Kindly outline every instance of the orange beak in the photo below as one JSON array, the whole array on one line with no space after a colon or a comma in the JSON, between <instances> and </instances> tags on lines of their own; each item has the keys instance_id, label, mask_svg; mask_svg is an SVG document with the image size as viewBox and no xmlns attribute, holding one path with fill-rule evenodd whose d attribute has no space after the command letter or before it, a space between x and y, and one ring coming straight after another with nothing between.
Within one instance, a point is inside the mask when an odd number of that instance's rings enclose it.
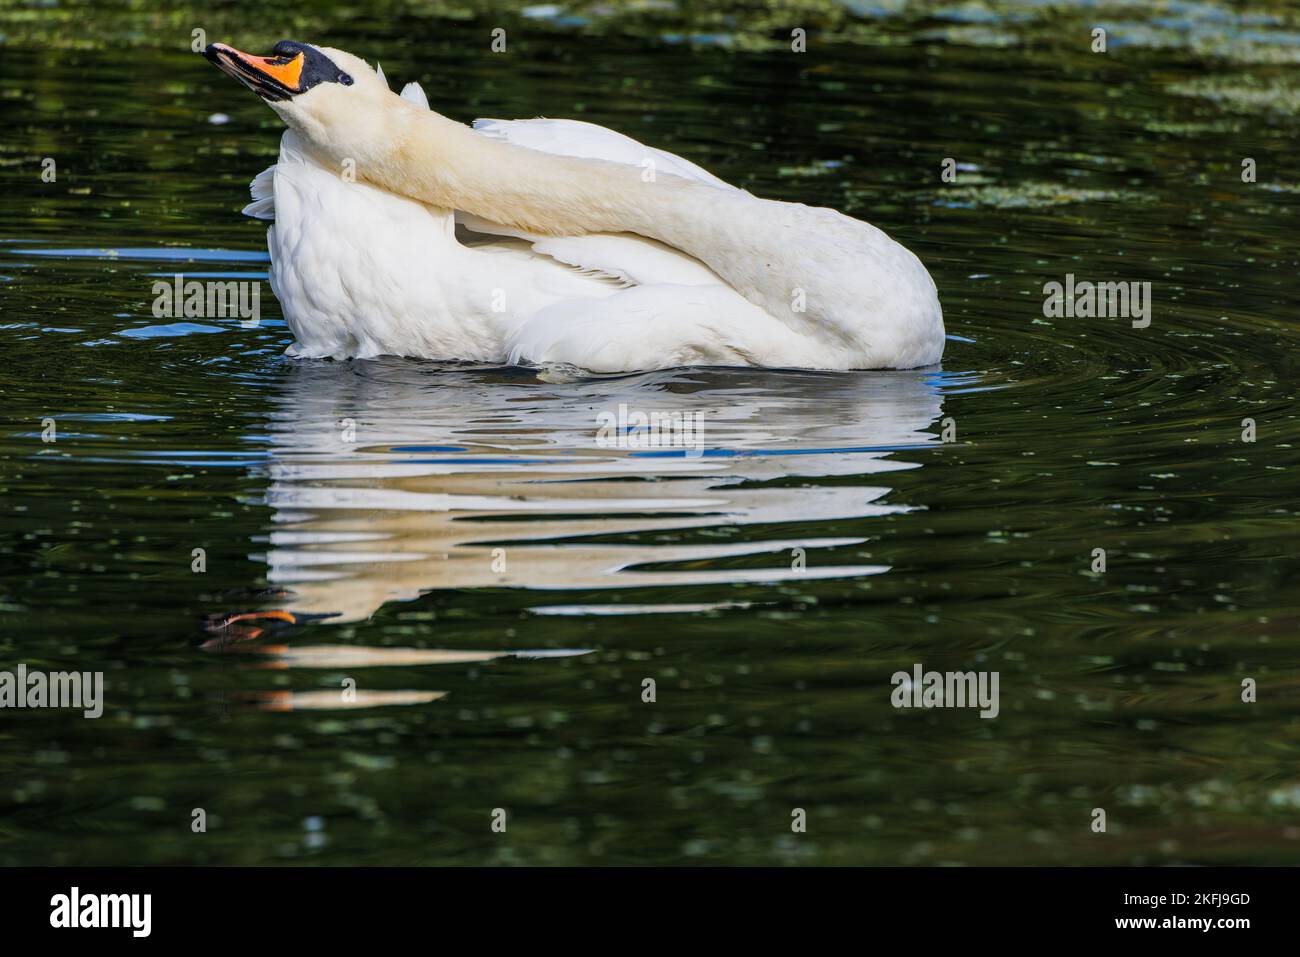
<instances>
[{"instance_id":1,"label":"orange beak","mask_svg":"<svg viewBox=\"0 0 1300 957\"><path fill-rule=\"evenodd\" d=\"M305 57L301 51L290 57L262 57L248 54L221 43L213 43L204 50L204 56L224 72L242 82L265 99L272 100L286 100L302 90L300 86Z\"/></svg>"}]
</instances>

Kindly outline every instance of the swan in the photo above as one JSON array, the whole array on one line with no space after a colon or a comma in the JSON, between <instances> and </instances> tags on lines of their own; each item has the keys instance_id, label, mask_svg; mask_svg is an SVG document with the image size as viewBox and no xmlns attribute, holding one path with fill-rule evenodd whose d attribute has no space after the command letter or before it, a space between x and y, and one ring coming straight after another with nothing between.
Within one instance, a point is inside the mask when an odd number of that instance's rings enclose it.
<instances>
[{"instance_id":1,"label":"swan","mask_svg":"<svg viewBox=\"0 0 1300 957\"><path fill-rule=\"evenodd\" d=\"M435 113L417 83L395 95L382 72L344 51L283 40L264 58L216 42L203 52L211 62L261 96L286 124L277 163L254 179L248 215L269 219L270 282L296 340L290 355L344 359L387 355L555 366L606 374L699 365L829 369L914 368L936 364L943 354L944 328L936 286L919 258L879 229L833 210L758 198L679 157L599 126L569 119L477 120L471 128Z\"/></svg>"}]
</instances>

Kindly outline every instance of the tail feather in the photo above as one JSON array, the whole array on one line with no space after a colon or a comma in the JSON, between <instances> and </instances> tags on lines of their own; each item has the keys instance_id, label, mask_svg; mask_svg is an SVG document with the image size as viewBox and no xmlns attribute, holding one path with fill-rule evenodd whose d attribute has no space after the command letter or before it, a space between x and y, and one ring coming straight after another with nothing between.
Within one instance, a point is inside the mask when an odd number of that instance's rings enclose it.
<instances>
[{"instance_id":1,"label":"tail feather","mask_svg":"<svg viewBox=\"0 0 1300 957\"><path fill-rule=\"evenodd\" d=\"M250 184L250 191L253 201L242 209L243 214L255 218L267 220L273 220L275 215L274 196L274 178L276 166L272 165L257 175Z\"/></svg>"}]
</instances>

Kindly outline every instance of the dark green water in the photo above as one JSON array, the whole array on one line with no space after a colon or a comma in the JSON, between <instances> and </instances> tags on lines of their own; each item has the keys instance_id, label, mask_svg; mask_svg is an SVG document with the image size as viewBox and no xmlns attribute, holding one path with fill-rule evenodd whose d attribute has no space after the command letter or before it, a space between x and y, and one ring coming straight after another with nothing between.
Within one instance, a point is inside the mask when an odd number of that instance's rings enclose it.
<instances>
[{"instance_id":1,"label":"dark green water","mask_svg":"<svg viewBox=\"0 0 1300 957\"><path fill-rule=\"evenodd\" d=\"M422 80L436 109L455 117L580 116L674 151L759 194L838 207L883 227L921 255L937 281L951 338L941 371L846 374L697 370L571 382L542 381L533 370L449 367L417 361L297 362L281 357L291 339L266 286L259 328L219 319L178 326L149 312L157 276L264 277L264 225L240 217L248 180L275 158L279 121L253 97L186 50L194 17L70 6L0 7L0 666L104 671L106 713L0 710L0 863L1300 863L1300 590L1297 586L1297 114L1300 29L1290 11L1186 3L1058 16L1036 7L930 5L908 16L818 14L842 39L813 32L805 55L733 21L720 46L717 21L422 18L400 12L296 14L292 32L235 4L210 20L211 38L258 50L284 35L329 42L382 63L391 81ZM707 454L696 459L600 447L596 414L619 406L702 414ZM913 667L1000 672L1001 714L894 709L889 675ZM1152 283L1150 327L1121 318L1043 318L1043 284L1065 278ZM300 623L250 618L213 633L209 616L289 610ZM1110 53L1088 52L1092 19L1112 25ZM511 32L508 54L486 49L498 22ZM939 181L943 157L961 163L957 184ZM508 810L508 832L491 831L493 808ZM192 809L206 809L208 832L191 832ZM1258 182L1242 183L1242 158L1257 161ZM806 809L807 833L791 833L793 808ZM42 158L57 160L58 180L41 182ZM1258 682L1258 702L1241 701L1242 679Z\"/></svg>"}]
</instances>

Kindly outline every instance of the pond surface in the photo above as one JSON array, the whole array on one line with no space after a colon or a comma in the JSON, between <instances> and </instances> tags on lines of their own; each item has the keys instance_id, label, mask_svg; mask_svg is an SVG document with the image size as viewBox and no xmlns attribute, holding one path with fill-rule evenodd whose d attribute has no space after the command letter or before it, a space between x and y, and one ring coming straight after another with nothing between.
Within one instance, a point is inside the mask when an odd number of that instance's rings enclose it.
<instances>
[{"instance_id":1,"label":"pond surface","mask_svg":"<svg viewBox=\"0 0 1300 957\"><path fill-rule=\"evenodd\" d=\"M104 716L57 710L0 712L0 863L676 863L919 864L1300 863L1300 596L1296 314L1300 31L1289 15L1188 3L1114 14L1108 54L1089 51L1091 20L1023 5L927 5L915 16L860 6L837 40L812 31L809 52L696 23L600 23L560 11L506 17L510 52L488 51L494 20L326 13L294 30L382 62L391 82L423 81L434 107L458 119L574 115L671 150L758 194L837 207L882 226L925 260L939 287L950 339L941 369L846 374L700 368L602 379L395 359L335 363L285 359L291 338L265 286L262 321L156 319L150 310L158 278L265 278L265 225L239 216L251 177L275 160L280 126L268 109L188 50L189 18L112 21L130 55L60 28L79 7L51 7L47 24L4 11L0 64L0 666L105 672ZM1000 714L892 707L892 673L924 669L1000 673ZM1044 316L1044 283L1079 280L1151 283L1151 319ZM600 416L623 406L700 422L698 449L650 449L601 441ZM211 35L255 51L281 37L261 13L254 33ZM956 183L940 180L945 157L957 160Z\"/></svg>"}]
</instances>

